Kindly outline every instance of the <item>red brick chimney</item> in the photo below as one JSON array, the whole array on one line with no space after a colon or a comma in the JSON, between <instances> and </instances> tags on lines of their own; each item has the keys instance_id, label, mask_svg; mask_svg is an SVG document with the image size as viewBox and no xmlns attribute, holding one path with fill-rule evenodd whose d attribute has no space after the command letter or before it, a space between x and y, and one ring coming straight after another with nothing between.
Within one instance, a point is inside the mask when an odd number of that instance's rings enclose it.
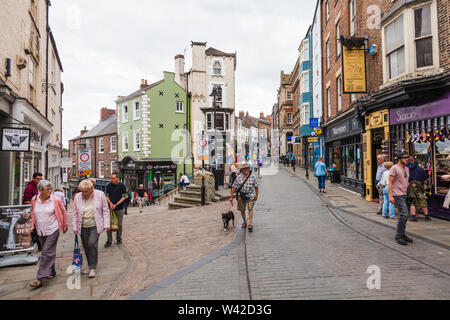
<instances>
[{"instance_id":1,"label":"red brick chimney","mask_svg":"<svg viewBox=\"0 0 450 320\"><path fill-rule=\"evenodd\" d=\"M143 90L148 86L148 81L144 79L141 79L141 82L140 89Z\"/></svg>"},{"instance_id":2,"label":"red brick chimney","mask_svg":"<svg viewBox=\"0 0 450 320\"><path fill-rule=\"evenodd\" d=\"M260 114L260 119L265 119L264 113L262 111Z\"/></svg>"},{"instance_id":3,"label":"red brick chimney","mask_svg":"<svg viewBox=\"0 0 450 320\"><path fill-rule=\"evenodd\" d=\"M116 110L114 109L102 108L100 111L100 122L104 121L107 118L112 115L116 114Z\"/></svg>"},{"instance_id":4,"label":"red brick chimney","mask_svg":"<svg viewBox=\"0 0 450 320\"><path fill-rule=\"evenodd\" d=\"M89 129L88 131L85 125L84 128L84 129L80 131L80 135L83 135L89 131Z\"/></svg>"}]
</instances>

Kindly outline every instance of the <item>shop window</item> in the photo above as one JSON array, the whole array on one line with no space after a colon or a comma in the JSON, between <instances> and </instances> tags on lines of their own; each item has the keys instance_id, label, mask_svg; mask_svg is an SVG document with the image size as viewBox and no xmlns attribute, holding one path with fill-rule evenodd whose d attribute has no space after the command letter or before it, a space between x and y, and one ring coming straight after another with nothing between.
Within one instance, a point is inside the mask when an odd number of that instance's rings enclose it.
<instances>
[{"instance_id":1,"label":"shop window","mask_svg":"<svg viewBox=\"0 0 450 320\"><path fill-rule=\"evenodd\" d=\"M351 146L346 147L346 151L345 155L346 163L345 168L346 166L346 176L353 179L357 179L357 172L356 153L355 146L353 145L349 145Z\"/></svg>"},{"instance_id":2,"label":"shop window","mask_svg":"<svg viewBox=\"0 0 450 320\"><path fill-rule=\"evenodd\" d=\"M416 163L420 166L428 173L428 169L431 164L430 162L429 164L429 159L428 155L430 151L430 146L431 146L430 142L415 142L414 141L413 146L414 151L410 153L416 158ZM429 178L425 183L425 188L428 192L430 189L430 176Z\"/></svg>"},{"instance_id":3,"label":"shop window","mask_svg":"<svg viewBox=\"0 0 450 320\"><path fill-rule=\"evenodd\" d=\"M449 190L450 186L450 182L446 182L441 179L442 176L450 174L450 139L447 137L444 142L440 141L436 141L436 153L435 157L436 161L436 193L443 194L447 194Z\"/></svg>"}]
</instances>

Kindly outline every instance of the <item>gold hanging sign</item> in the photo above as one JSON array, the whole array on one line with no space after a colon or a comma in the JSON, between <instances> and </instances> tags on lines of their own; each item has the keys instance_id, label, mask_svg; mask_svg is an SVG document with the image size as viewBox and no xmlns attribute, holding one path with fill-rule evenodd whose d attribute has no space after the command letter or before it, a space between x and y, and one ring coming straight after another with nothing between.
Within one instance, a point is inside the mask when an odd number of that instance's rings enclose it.
<instances>
[{"instance_id":1,"label":"gold hanging sign","mask_svg":"<svg viewBox=\"0 0 450 320\"><path fill-rule=\"evenodd\" d=\"M350 93L367 93L366 67L365 58L365 46L362 39L346 39L342 37L341 39L342 51L343 89L343 93L349 94Z\"/></svg>"}]
</instances>

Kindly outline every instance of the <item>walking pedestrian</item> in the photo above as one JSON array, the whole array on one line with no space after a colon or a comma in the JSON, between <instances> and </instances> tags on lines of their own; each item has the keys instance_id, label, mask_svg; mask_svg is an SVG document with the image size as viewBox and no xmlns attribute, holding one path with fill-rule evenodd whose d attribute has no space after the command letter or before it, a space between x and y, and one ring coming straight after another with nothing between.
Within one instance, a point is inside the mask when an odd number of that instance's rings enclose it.
<instances>
[{"instance_id":1,"label":"walking pedestrian","mask_svg":"<svg viewBox=\"0 0 450 320\"><path fill-rule=\"evenodd\" d=\"M28 284L35 289L40 288L43 284L43 279L52 279L57 276L55 267L57 242L61 232L66 233L68 229L68 220L67 213L60 199L52 194L52 186L49 181L43 180L38 183L39 195L32 198L31 202L32 208L32 228L35 226L42 249L39 266L35 281Z\"/></svg>"},{"instance_id":2,"label":"walking pedestrian","mask_svg":"<svg viewBox=\"0 0 450 320\"><path fill-rule=\"evenodd\" d=\"M394 163L392 162L386 162L385 161L384 166L386 169L383 173L382 177L379 183L376 185L377 189L381 189L380 198L383 197L383 201L382 216L383 217L387 219L388 218L387 214L389 209L389 218L391 219L395 219L395 208L394 204L390 203L389 200L389 172L392 167L393 167Z\"/></svg>"},{"instance_id":3,"label":"walking pedestrian","mask_svg":"<svg viewBox=\"0 0 450 320\"><path fill-rule=\"evenodd\" d=\"M290 158L294 173L295 171L295 155L293 151L291 154L291 157Z\"/></svg>"},{"instance_id":4,"label":"walking pedestrian","mask_svg":"<svg viewBox=\"0 0 450 320\"><path fill-rule=\"evenodd\" d=\"M325 190L325 183L328 172L326 166L324 162L324 157L320 157L316 163L314 167L315 173L313 174L317 177L318 181L318 184L319 192L326 193Z\"/></svg>"},{"instance_id":5,"label":"walking pedestrian","mask_svg":"<svg viewBox=\"0 0 450 320\"><path fill-rule=\"evenodd\" d=\"M123 218L125 210L124 211L125 206L124 202L128 197L127 190L124 184L119 181L119 174L115 172L111 174L111 183L108 184L106 190L106 198L110 208L110 210L114 210L118 220L119 229L116 233L116 242L118 245L122 244L122 226ZM105 248L110 247L112 243L112 232L110 229L107 233L107 241L105 244Z\"/></svg>"},{"instance_id":6,"label":"walking pedestrian","mask_svg":"<svg viewBox=\"0 0 450 320\"><path fill-rule=\"evenodd\" d=\"M64 191L60 188L55 188L54 192L52 193L56 196L61 200L63 204L67 211L67 206L66 199L64 193Z\"/></svg>"},{"instance_id":7,"label":"walking pedestrian","mask_svg":"<svg viewBox=\"0 0 450 320\"><path fill-rule=\"evenodd\" d=\"M96 271L98 263L98 242L100 234L110 230L110 210L104 193L98 190L95 190L91 180L84 180L78 185L82 195L77 197L74 202L72 214L72 227L75 235L80 235L81 237L83 248L87 259L88 267L81 272L88 275L89 278L94 278L96 275Z\"/></svg>"},{"instance_id":8,"label":"walking pedestrian","mask_svg":"<svg viewBox=\"0 0 450 320\"><path fill-rule=\"evenodd\" d=\"M411 221L417 222L417 215L419 212L419 210L425 214L425 220L430 221L431 219L428 213L428 208L426 203L426 196L424 199L425 186L425 182L429 176L424 169L416 163L416 158L410 155L407 166L409 169L410 175L409 179L410 187L412 187L408 189L408 203L411 205L410 209L411 213ZM414 185L410 185L413 183L414 181Z\"/></svg>"},{"instance_id":9,"label":"walking pedestrian","mask_svg":"<svg viewBox=\"0 0 450 320\"><path fill-rule=\"evenodd\" d=\"M35 172L33 175L33 179L28 183L24 191L24 193L22 199L22 203L23 205L27 205L31 204L32 199L39 194L38 189L38 185L43 178L43 174L39 172ZM38 251L40 252L42 249L36 230L32 228L31 236L33 245L36 244L38 245Z\"/></svg>"},{"instance_id":10,"label":"walking pedestrian","mask_svg":"<svg viewBox=\"0 0 450 320\"><path fill-rule=\"evenodd\" d=\"M124 206L124 214L126 215L129 213L127 212L129 205L130 207L131 197L130 192L128 188L126 186L126 195L127 195L125 199ZM133 204L134 206L134 201Z\"/></svg>"},{"instance_id":11,"label":"walking pedestrian","mask_svg":"<svg viewBox=\"0 0 450 320\"><path fill-rule=\"evenodd\" d=\"M384 199L383 190L379 184L382 178L383 174L387 169L384 165L385 160L385 156L381 154L377 156L377 160L378 166L376 174L375 183L379 196L379 203L377 213L377 215L381 215L382 213L384 203Z\"/></svg>"},{"instance_id":12,"label":"walking pedestrian","mask_svg":"<svg viewBox=\"0 0 450 320\"><path fill-rule=\"evenodd\" d=\"M398 163L391 168L389 172L389 201L394 204L398 211L399 216L395 241L401 245L406 245L409 243L413 243L413 240L406 235L406 226L409 216L407 201L407 192L409 177L409 169L406 165L408 162L409 155L405 152L400 152L397 156Z\"/></svg>"},{"instance_id":13,"label":"walking pedestrian","mask_svg":"<svg viewBox=\"0 0 450 320\"><path fill-rule=\"evenodd\" d=\"M139 187L137 194L138 196L137 200L138 202L140 213L142 213L144 205L145 205L145 200L148 196L144 188L144 186L142 183Z\"/></svg>"},{"instance_id":14,"label":"walking pedestrian","mask_svg":"<svg viewBox=\"0 0 450 320\"><path fill-rule=\"evenodd\" d=\"M232 187L230 198L231 207L233 204L234 195L236 192L238 199L238 209L241 213L244 222L243 223L242 228L248 228L251 233L253 230L253 212L254 206L258 198L259 188L257 180L255 176L251 174L250 167L246 164L244 164L241 169L241 173L236 179ZM249 213L249 220L247 226L246 211L247 206Z\"/></svg>"}]
</instances>

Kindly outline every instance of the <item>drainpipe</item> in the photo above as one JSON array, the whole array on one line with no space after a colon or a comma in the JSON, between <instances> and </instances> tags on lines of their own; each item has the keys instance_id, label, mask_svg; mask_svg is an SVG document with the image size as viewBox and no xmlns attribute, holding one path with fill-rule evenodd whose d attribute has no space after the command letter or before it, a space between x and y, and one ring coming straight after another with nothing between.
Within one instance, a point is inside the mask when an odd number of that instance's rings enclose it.
<instances>
[{"instance_id":1,"label":"drainpipe","mask_svg":"<svg viewBox=\"0 0 450 320\"><path fill-rule=\"evenodd\" d=\"M49 8L51 4L50 0L47 0L46 24L46 77L45 108L45 116L48 121L48 90L49 86L48 81L48 71L49 49L49 37L50 33L49 20ZM45 173L47 180L48 178L48 158L49 160L48 153L48 142L45 154Z\"/></svg>"}]
</instances>

